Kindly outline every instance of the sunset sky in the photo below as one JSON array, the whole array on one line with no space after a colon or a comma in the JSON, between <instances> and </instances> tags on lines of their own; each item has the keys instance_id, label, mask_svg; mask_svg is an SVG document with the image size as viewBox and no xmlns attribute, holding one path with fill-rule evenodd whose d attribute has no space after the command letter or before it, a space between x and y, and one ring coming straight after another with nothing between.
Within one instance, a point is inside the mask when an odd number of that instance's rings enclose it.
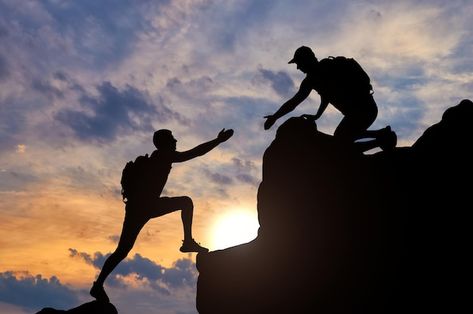
<instances>
[{"instance_id":1,"label":"sunset sky","mask_svg":"<svg viewBox=\"0 0 473 314\"><path fill-rule=\"evenodd\" d=\"M194 200L194 237L212 250L251 240L257 234L256 195L261 176L262 155L284 118L268 131L263 130L264 116L272 113L295 92L304 76L289 61L298 46L311 46L318 58L340 55L355 57L371 77L379 113L373 129L390 125L398 136L398 146L410 146L427 127L439 121L444 110L473 95L473 1L415 0L406 1L290 0L135 0L0 0L0 312L8 314L34 313L46 306L67 309L91 300L88 291L107 255L115 249L124 214L120 191L120 175L126 162L153 150L152 133L159 128L170 128L178 141L177 150L185 150L215 137L222 128L234 128L235 136L205 156L173 167L164 194L169 196L188 195ZM179 253L183 232L178 212L150 222L143 230L129 256L107 280L106 289L120 313L195 313L196 282L195 255ZM318 122L320 131L331 134L342 116L330 106ZM320 98L314 91L290 116L316 112Z\"/></svg>"}]
</instances>

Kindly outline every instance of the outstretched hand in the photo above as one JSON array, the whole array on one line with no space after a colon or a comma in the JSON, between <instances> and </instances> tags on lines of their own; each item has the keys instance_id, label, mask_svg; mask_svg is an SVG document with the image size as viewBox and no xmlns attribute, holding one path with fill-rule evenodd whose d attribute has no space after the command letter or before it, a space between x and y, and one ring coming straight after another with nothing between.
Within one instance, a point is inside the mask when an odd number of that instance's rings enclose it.
<instances>
[{"instance_id":1,"label":"outstretched hand","mask_svg":"<svg viewBox=\"0 0 473 314\"><path fill-rule=\"evenodd\" d=\"M224 142L228 140L229 138L233 136L234 132L233 129L231 129L225 130L225 128L221 130L218 135L217 138L220 142Z\"/></svg>"},{"instance_id":2,"label":"outstretched hand","mask_svg":"<svg viewBox=\"0 0 473 314\"><path fill-rule=\"evenodd\" d=\"M267 130L275 123L277 119L272 115L268 115L263 117L267 119L266 120L264 124L264 129Z\"/></svg>"}]
</instances>

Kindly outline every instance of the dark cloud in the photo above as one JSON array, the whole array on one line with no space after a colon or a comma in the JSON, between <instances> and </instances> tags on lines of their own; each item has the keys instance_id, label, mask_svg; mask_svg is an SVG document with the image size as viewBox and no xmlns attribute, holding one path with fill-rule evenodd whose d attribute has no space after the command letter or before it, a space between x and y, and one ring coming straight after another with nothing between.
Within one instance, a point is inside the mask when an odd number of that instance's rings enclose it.
<instances>
[{"instance_id":1,"label":"dark cloud","mask_svg":"<svg viewBox=\"0 0 473 314\"><path fill-rule=\"evenodd\" d=\"M233 179L231 177L217 173L212 172L207 169L205 169L204 172L207 177L213 182L220 185L229 185L233 183Z\"/></svg>"},{"instance_id":2,"label":"dark cloud","mask_svg":"<svg viewBox=\"0 0 473 314\"><path fill-rule=\"evenodd\" d=\"M239 174L235 177L241 182L246 183L257 187L260 182L257 178L249 174Z\"/></svg>"},{"instance_id":3,"label":"dark cloud","mask_svg":"<svg viewBox=\"0 0 473 314\"><path fill-rule=\"evenodd\" d=\"M255 166L254 162L246 160L247 161L242 160L238 158L234 157L235 158L232 158L233 165L240 171L246 171L244 172L251 171L257 169L256 164Z\"/></svg>"},{"instance_id":4,"label":"dark cloud","mask_svg":"<svg viewBox=\"0 0 473 314\"><path fill-rule=\"evenodd\" d=\"M171 289L181 288L186 286L195 287L197 276L195 265L190 259L180 259L175 262L172 267L167 268L156 263L149 259L144 257L139 254L136 254L131 258L126 259L120 263L109 278L106 284L113 285L124 285L119 276L125 276L132 275L139 280L147 280L154 289L162 293L169 293ZM101 268L105 261L110 255L109 253L105 255L99 252L95 252L93 256L87 253L77 251L71 248L69 250L71 257L78 257L82 259L88 264L97 269Z\"/></svg>"},{"instance_id":5,"label":"dark cloud","mask_svg":"<svg viewBox=\"0 0 473 314\"><path fill-rule=\"evenodd\" d=\"M259 184L260 180L252 175L251 176L251 172L256 170L257 168L255 164L251 161L244 161L238 158L233 158L232 160L233 164L237 171L236 179L240 181L241 182L249 184L256 186Z\"/></svg>"},{"instance_id":6,"label":"dark cloud","mask_svg":"<svg viewBox=\"0 0 473 314\"><path fill-rule=\"evenodd\" d=\"M176 77L172 78L167 81L166 86L170 89L182 93L184 89L191 91L189 92L194 92L211 89L214 85L214 81L210 77L206 76L203 76L198 78L183 82L183 81Z\"/></svg>"},{"instance_id":7,"label":"dark cloud","mask_svg":"<svg viewBox=\"0 0 473 314\"><path fill-rule=\"evenodd\" d=\"M0 301L16 305L27 308L31 310L38 310L43 307L70 308L77 305L78 299L72 290L63 284L54 276L48 279L44 278L40 275L33 276L29 274L18 275L12 272L2 272L0 275Z\"/></svg>"},{"instance_id":8,"label":"dark cloud","mask_svg":"<svg viewBox=\"0 0 473 314\"><path fill-rule=\"evenodd\" d=\"M68 81L68 77L64 72L58 71L54 73L53 72L53 76L56 80L57 79L61 81Z\"/></svg>"},{"instance_id":9,"label":"dark cloud","mask_svg":"<svg viewBox=\"0 0 473 314\"><path fill-rule=\"evenodd\" d=\"M109 82L105 82L97 87L98 96L92 96L84 93L80 98L80 104L83 111L77 111L68 109L60 111L56 114L56 119L70 127L79 138L83 140L97 140L102 141L113 140L119 133L124 132L143 131L152 132L153 128L151 123L153 119L162 122L175 119L185 123L185 120L177 113L173 111L163 104L153 105L146 94L132 86L128 85L121 91Z\"/></svg>"},{"instance_id":10,"label":"dark cloud","mask_svg":"<svg viewBox=\"0 0 473 314\"><path fill-rule=\"evenodd\" d=\"M153 114L155 110L142 93L129 85L123 91L117 90L110 82L105 82L96 88L99 93L98 97L83 95L80 100L81 105L92 114L80 111L64 110L57 113L56 118L60 121L72 128L78 137L85 140L94 139L112 140L121 129L134 129L136 128L151 131L151 125L149 119L149 114ZM143 118L142 123L136 123L132 118L132 114Z\"/></svg>"},{"instance_id":11,"label":"dark cloud","mask_svg":"<svg viewBox=\"0 0 473 314\"><path fill-rule=\"evenodd\" d=\"M63 91L53 86L48 80L40 79L36 79L32 81L31 86L33 89L39 92L44 95L49 97L53 96L58 97L63 97L64 95Z\"/></svg>"},{"instance_id":12,"label":"dark cloud","mask_svg":"<svg viewBox=\"0 0 473 314\"><path fill-rule=\"evenodd\" d=\"M52 78L57 81L64 82L70 90L78 92L80 94L86 94L86 93L85 89L72 78L68 73L61 71L57 71L53 73L52 74Z\"/></svg>"},{"instance_id":13,"label":"dark cloud","mask_svg":"<svg viewBox=\"0 0 473 314\"><path fill-rule=\"evenodd\" d=\"M281 96L286 98L291 96L294 92L295 86L293 81L287 73L283 71L275 72L269 70L263 69L258 70L262 76L264 80L270 82L271 86L276 93Z\"/></svg>"},{"instance_id":14,"label":"dark cloud","mask_svg":"<svg viewBox=\"0 0 473 314\"><path fill-rule=\"evenodd\" d=\"M31 174L22 171L12 170L0 169L0 191L14 191L16 192L21 191L25 191L28 187L29 184L33 184L39 182L39 178Z\"/></svg>"},{"instance_id":15,"label":"dark cloud","mask_svg":"<svg viewBox=\"0 0 473 314\"><path fill-rule=\"evenodd\" d=\"M211 91L214 87L215 83L210 77L206 76L202 76L191 80L182 80L178 78L172 78L167 81L166 85L167 89L180 98L186 102L193 103L197 103L201 100L207 102L209 97L207 91Z\"/></svg>"},{"instance_id":16,"label":"dark cloud","mask_svg":"<svg viewBox=\"0 0 473 314\"><path fill-rule=\"evenodd\" d=\"M83 259L87 264L92 265L96 268L100 268L102 266L103 262L102 260L102 263L97 265L95 263L96 258L97 260L97 256L93 257L88 254L89 253L79 252L78 250L71 248L69 248L69 252L71 257L79 257ZM99 253L94 253L97 254Z\"/></svg>"},{"instance_id":17,"label":"dark cloud","mask_svg":"<svg viewBox=\"0 0 473 314\"><path fill-rule=\"evenodd\" d=\"M226 189L225 189L221 187L220 187L216 189L216 191L218 194L220 198L229 198L229 196Z\"/></svg>"},{"instance_id":18,"label":"dark cloud","mask_svg":"<svg viewBox=\"0 0 473 314\"><path fill-rule=\"evenodd\" d=\"M113 236L109 236L108 239L112 242L116 244L117 244L120 238L120 236L118 235L111 235Z\"/></svg>"}]
</instances>

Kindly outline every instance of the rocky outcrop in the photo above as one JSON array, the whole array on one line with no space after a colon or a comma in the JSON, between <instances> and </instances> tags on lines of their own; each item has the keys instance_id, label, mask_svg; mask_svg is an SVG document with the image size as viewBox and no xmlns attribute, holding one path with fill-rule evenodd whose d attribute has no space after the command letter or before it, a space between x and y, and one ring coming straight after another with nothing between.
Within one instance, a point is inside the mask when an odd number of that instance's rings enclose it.
<instances>
[{"instance_id":1,"label":"rocky outcrop","mask_svg":"<svg viewBox=\"0 0 473 314\"><path fill-rule=\"evenodd\" d=\"M92 301L83 304L77 307L67 310L59 310L51 308L44 308L36 314L52 314L58 313L81 314L117 314L118 312L116 308L112 303L108 303L96 301Z\"/></svg>"},{"instance_id":2,"label":"rocky outcrop","mask_svg":"<svg viewBox=\"0 0 473 314\"><path fill-rule=\"evenodd\" d=\"M267 149L263 157L263 178L258 191L258 215L260 226L258 237L250 243L196 256L199 273L197 292L197 308L200 314L220 313L424 313L435 310L450 312L467 304L467 296L463 286L468 259L467 254L471 238L469 194L471 189L472 157L470 146L473 133L468 121L473 115L473 102L465 100L458 105L447 109L440 122L430 127L413 145L371 155L364 155L355 150L354 146L339 142L333 137L317 131L315 124L301 118L291 118L278 129L275 139Z\"/></svg>"}]
</instances>

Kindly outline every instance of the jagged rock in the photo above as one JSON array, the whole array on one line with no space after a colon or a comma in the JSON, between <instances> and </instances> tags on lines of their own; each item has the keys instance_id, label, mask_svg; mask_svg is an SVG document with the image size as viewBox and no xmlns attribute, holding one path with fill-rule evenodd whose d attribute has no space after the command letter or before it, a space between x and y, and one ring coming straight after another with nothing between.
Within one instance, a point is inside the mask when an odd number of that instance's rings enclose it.
<instances>
[{"instance_id":1,"label":"jagged rock","mask_svg":"<svg viewBox=\"0 0 473 314\"><path fill-rule=\"evenodd\" d=\"M460 286L465 280L462 275L467 269L467 253L471 237L468 193L471 188L470 180L472 172L470 145L473 132L466 120L472 118L473 102L465 100L458 105L447 110L440 122L427 129L412 147L397 148L393 151L366 155L357 152L353 146L338 142L334 137L318 132L315 125L301 118L291 118L278 129L275 139L267 149L263 157L263 178L258 191L258 216L260 227L257 238L249 243L223 250L197 255L197 267L199 271L197 290L197 308L200 314L219 313L421 313L442 310L448 312L467 304L466 291Z\"/></svg>"},{"instance_id":2,"label":"jagged rock","mask_svg":"<svg viewBox=\"0 0 473 314\"><path fill-rule=\"evenodd\" d=\"M51 308L44 308L40 311L36 314L50 314L61 313L84 314L118 314L116 307L111 303L107 303L95 301L90 302L86 303L74 308L67 310L58 310Z\"/></svg>"}]
</instances>

